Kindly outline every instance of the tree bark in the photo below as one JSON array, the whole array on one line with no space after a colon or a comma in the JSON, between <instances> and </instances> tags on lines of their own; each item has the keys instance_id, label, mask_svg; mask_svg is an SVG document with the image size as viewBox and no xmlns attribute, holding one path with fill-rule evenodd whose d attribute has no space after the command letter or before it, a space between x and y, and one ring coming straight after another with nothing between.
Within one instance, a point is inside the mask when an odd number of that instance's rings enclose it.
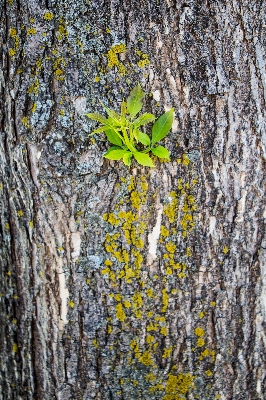
<instances>
[{"instance_id":1,"label":"tree bark","mask_svg":"<svg viewBox=\"0 0 266 400\"><path fill-rule=\"evenodd\" d=\"M258 400L266 397L266 352L265 319L266 315L265 164L265 111L266 89L265 51L265 1L151 0L146 1L122 0L91 1L57 0L4 0L0 3L2 61L1 84L1 225L0 229L1 251L1 400L22 399L57 400L210 399ZM159 115L172 107L176 108L173 129L163 142L171 154L171 162L155 161L156 167L151 169L134 164L129 169L119 161L110 161L101 157L109 145L103 135L87 136L97 125L83 116L87 112L103 112L100 102L118 111L122 100L139 81L146 94L144 111Z\"/></svg>"}]
</instances>

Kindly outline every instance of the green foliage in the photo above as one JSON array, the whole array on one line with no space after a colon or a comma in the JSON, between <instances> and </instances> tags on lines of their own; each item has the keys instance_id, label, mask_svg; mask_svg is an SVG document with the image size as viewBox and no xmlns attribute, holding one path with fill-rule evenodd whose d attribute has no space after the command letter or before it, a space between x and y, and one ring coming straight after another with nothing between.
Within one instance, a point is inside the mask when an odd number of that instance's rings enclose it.
<instances>
[{"instance_id":1,"label":"green foliage","mask_svg":"<svg viewBox=\"0 0 266 400\"><path fill-rule=\"evenodd\" d=\"M89 118L102 124L90 134L104 132L109 142L115 146L110 147L104 155L105 158L112 160L119 160L123 159L124 165L131 166L132 155L138 163L143 166L154 167L153 161L147 153L151 152L157 157L170 160L170 156L168 151L164 146L154 146L168 134L172 126L174 112L173 108L165 113L156 120L153 125L151 138L139 128L147 124L151 123L156 119L154 115L149 113L145 113L137 117L143 106L143 99L145 95L139 83L131 92L126 102L123 100L121 106L121 115L103 105L108 115L108 118L98 113L89 113L85 115Z\"/></svg>"}]
</instances>

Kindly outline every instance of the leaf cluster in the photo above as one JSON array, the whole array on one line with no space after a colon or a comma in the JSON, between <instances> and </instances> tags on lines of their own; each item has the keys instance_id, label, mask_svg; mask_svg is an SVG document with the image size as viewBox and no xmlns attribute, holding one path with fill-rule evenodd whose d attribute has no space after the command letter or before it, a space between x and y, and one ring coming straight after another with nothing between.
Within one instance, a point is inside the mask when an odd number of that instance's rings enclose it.
<instances>
[{"instance_id":1,"label":"leaf cluster","mask_svg":"<svg viewBox=\"0 0 266 400\"><path fill-rule=\"evenodd\" d=\"M166 136L172 127L174 112L173 108L162 115L155 121L156 117L152 114L146 113L138 116L142 108L145 95L139 83L130 93L127 101L122 101L120 114L108 108L102 104L108 116L106 117L98 113L89 113L85 115L89 118L100 123L100 127L94 130L90 135L97 133L104 132L108 140L112 145L104 155L105 158L112 160L119 160L123 159L125 165L130 166L132 157L142 166L154 167L153 161L149 155L149 152L158 157L170 160L170 156L168 150L163 146L155 146L158 142ZM151 138L141 129L149 123L153 123L151 134Z\"/></svg>"}]
</instances>

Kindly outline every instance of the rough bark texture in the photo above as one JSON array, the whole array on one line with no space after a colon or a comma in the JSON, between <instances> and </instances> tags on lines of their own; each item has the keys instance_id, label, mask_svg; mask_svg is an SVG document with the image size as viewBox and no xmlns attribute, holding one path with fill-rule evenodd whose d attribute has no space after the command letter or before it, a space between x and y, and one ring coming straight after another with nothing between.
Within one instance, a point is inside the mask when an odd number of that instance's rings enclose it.
<instances>
[{"instance_id":1,"label":"rough bark texture","mask_svg":"<svg viewBox=\"0 0 266 400\"><path fill-rule=\"evenodd\" d=\"M1 390L0 399L116 400L151 399L169 400L190 399L220 399L257 400L266 398L265 319L266 315L265 166L265 111L266 89L265 53L265 2L261 0L186 0L121 0L39 0L1 0L1 66L1 229ZM87 137L95 125L83 116L84 112L101 111L100 100L116 110L138 81L147 93L144 110L159 115L165 110L175 106L175 123L164 143L171 153L171 162L157 162L154 169L143 168L135 164L129 170L120 163L104 160L101 155L109 146L103 136Z\"/></svg>"}]
</instances>

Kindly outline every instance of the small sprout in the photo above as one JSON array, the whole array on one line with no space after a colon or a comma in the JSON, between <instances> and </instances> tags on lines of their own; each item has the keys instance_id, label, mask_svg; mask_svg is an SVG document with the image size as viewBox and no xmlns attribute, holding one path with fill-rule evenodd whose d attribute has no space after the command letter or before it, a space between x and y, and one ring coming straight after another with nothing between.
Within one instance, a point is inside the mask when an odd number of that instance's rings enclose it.
<instances>
[{"instance_id":1,"label":"small sprout","mask_svg":"<svg viewBox=\"0 0 266 400\"><path fill-rule=\"evenodd\" d=\"M147 154L151 151L153 155L163 159L170 160L169 152L164 146L154 146L167 135L172 127L174 112L173 108L168 111L158 118L153 125L151 138L141 130L141 127L156 120L155 115L147 113L137 116L141 110L143 105L143 99L145 95L139 83L131 92L126 102L123 100L121 106L121 113L119 114L112 110L104 106L108 116L107 118L101 114L95 113L84 114L89 118L100 123L102 125L93 131L90 135L97 133L104 132L109 142L113 144L104 155L105 158L112 160L122 160L126 166L130 167L132 156L141 166L154 167L153 159Z\"/></svg>"}]
</instances>

